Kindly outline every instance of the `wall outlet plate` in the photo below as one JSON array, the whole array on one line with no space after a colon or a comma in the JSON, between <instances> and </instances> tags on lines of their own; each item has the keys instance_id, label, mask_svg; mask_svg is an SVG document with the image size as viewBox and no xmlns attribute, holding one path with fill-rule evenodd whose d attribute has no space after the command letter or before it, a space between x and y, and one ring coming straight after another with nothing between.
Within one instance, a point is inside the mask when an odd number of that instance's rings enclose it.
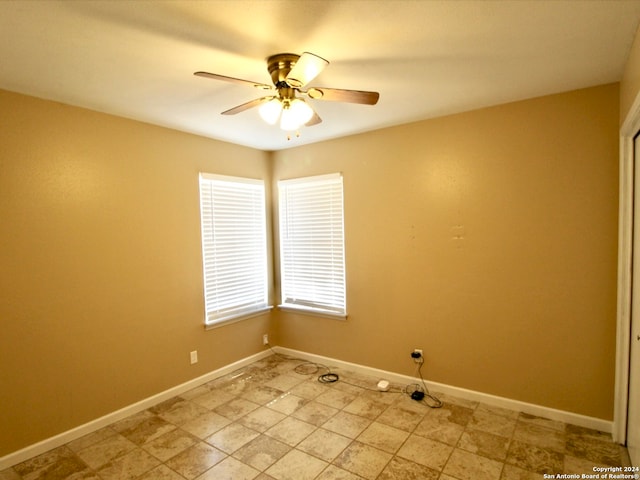
<instances>
[{"instance_id":1,"label":"wall outlet plate","mask_svg":"<svg viewBox=\"0 0 640 480\"><path fill-rule=\"evenodd\" d=\"M197 350L195 351L190 352L190 362L192 365L198 362L198 354Z\"/></svg>"}]
</instances>

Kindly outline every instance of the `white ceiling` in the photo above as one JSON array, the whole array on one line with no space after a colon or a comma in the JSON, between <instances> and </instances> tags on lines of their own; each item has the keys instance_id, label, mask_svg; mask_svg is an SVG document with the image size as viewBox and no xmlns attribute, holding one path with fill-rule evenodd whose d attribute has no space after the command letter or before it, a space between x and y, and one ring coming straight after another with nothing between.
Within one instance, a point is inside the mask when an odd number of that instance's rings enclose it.
<instances>
[{"instance_id":1,"label":"white ceiling","mask_svg":"<svg viewBox=\"0 0 640 480\"><path fill-rule=\"evenodd\" d=\"M0 1L0 88L40 97L265 150L274 150L527 98L619 81L640 19L640 0L424 0L345 0L104 1ZM309 100L324 122L300 130L301 136L288 141L284 132L261 121L255 108L233 116L220 116L220 112L263 95L258 89L194 76L193 72L201 70L270 84L265 58L276 53L310 51L332 62L310 85L380 92L380 102L375 106Z\"/></svg>"}]
</instances>

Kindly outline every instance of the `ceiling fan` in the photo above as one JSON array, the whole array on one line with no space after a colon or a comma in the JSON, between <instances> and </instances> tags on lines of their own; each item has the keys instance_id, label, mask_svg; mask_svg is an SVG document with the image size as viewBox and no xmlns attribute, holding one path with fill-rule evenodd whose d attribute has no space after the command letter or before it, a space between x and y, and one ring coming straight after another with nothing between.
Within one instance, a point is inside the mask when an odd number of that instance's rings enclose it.
<instances>
[{"instance_id":1,"label":"ceiling fan","mask_svg":"<svg viewBox=\"0 0 640 480\"><path fill-rule=\"evenodd\" d=\"M276 54L267 58L267 67L274 85L272 85L201 71L195 72L193 75L234 83L247 85L270 92L265 96L252 100L222 112L222 115L233 115L258 106L260 115L267 123L274 125L279 121L280 126L283 130L292 131L297 130L301 127L316 125L322 121L313 108L298 95L303 95L315 100L322 100L355 103L369 105L376 105L380 94L376 92L318 87L306 87L330 62L309 52L305 52L301 55L286 53Z\"/></svg>"}]
</instances>

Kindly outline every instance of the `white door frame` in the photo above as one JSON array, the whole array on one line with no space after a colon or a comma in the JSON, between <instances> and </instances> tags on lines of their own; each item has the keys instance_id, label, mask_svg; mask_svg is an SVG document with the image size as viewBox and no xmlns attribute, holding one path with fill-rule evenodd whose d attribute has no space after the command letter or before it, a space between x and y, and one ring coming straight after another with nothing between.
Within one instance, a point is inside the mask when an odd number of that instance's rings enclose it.
<instances>
[{"instance_id":1,"label":"white door frame","mask_svg":"<svg viewBox=\"0 0 640 480\"><path fill-rule=\"evenodd\" d=\"M629 376L629 369L631 326L632 279L633 232L634 176L634 137L640 130L640 94L638 94L620 130L619 192L619 224L618 257L617 323L614 416L612 431L613 441L624 444L626 440Z\"/></svg>"}]
</instances>

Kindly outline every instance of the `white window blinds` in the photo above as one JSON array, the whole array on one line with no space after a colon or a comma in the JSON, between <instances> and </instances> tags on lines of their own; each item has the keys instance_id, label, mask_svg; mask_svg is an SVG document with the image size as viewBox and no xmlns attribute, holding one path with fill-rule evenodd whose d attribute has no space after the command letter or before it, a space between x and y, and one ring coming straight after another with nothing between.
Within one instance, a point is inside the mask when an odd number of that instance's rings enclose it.
<instances>
[{"instance_id":1,"label":"white window blinds","mask_svg":"<svg viewBox=\"0 0 640 480\"><path fill-rule=\"evenodd\" d=\"M279 208L282 306L341 316L346 316L345 271L343 205L343 183L341 174L332 174L282 181L278 182L279 194Z\"/></svg>"},{"instance_id":2,"label":"white window blinds","mask_svg":"<svg viewBox=\"0 0 640 480\"><path fill-rule=\"evenodd\" d=\"M205 294L206 320L207 324L219 323L268 309L267 255L264 181L207 174L200 174L200 192Z\"/></svg>"}]
</instances>

